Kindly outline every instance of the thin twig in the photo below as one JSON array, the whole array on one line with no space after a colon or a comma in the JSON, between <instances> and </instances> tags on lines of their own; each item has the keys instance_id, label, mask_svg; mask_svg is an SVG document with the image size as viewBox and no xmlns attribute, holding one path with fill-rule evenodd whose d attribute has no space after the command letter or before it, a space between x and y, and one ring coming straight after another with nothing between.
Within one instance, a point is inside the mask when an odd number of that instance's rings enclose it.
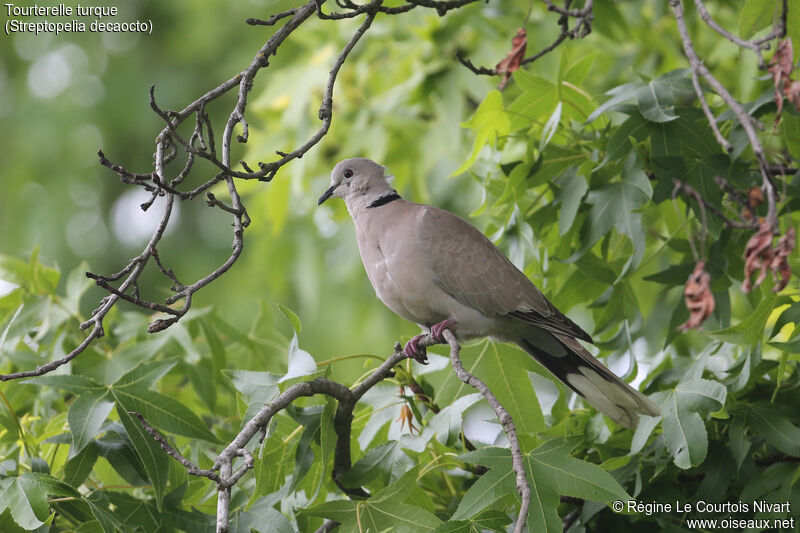
<instances>
[{"instance_id":1,"label":"thin twig","mask_svg":"<svg viewBox=\"0 0 800 533\"><path fill-rule=\"evenodd\" d=\"M704 78L715 91L719 94L732 110L745 132L758 162L762 177L762 187L765 191L768 203L768 209L766 220L773 227L777 221L776 194L768 172L768 166L761 143L754 128L754 119L748 115L741 105L719 81L711 73L699 59L693 45L687 28L681 0L670 0L670 4L673 9L683 47L686 55L689 60L692 71Z\"/></svg>"},{"instance_id":2,"label":"thin twig","mask_svg":"<svg viewBox=\"0 0 800 533\"><path fill-rule=\"evenodd\" d=\"M214 471L201 469L188 460L167 442L166 438L161 435L156 429L149 425L141 413L133 411L128 413L137 417L143 427L148 434L161 445L161 447L166 453L185 467L190 475L206 477L214 481L219 482L220 478Z\"/></svg>"},{"instance_id":3,"label":"thin twig","mask_svg":"<svg viewBox=\"0 0 800 533\"><path fill-rule=\"evenodd\" d=\"M450 347L450 358L454 371L461 381L477 389L483 396L495 412L509 440L513 468L516 476L516 487L521 496L521 505L513 533L521 533L525 527L531 495L531 489L527 478L522 460L522 456L515 425L511 416L494 395L487 385L477 377L465 370L460 358L460 345L451 331L446 329L441 333Z\"/></svg>"},{"instance_id":4,"label":"thin twig","mask_svg":"<svg viewBox=\"0 0 800 533\"><path fill-rule=\"evenodd\" d=\"M555 49L566 39L583 38L591 32L593 0L587 0L583 8L571 10L569 7L571 0L567 0L565 9L555 5L549 0L542 0L548 5L548 9L561 15L558 22L561 29L558 35L552 43L531 56L522 59L519 64L520 67L534 62ZM496 68L477 66L457 52L456 59L464 66L477 75L500 75ZM576 18L576 25L572 28L568 27L570 18Z\"/></svg>"},{"instance_id":5,"label":"thin twig","mask_svg":"<svg viewBox=\"0 0 800 533\"><path fill-rule=\"evenodd\" d=\"M770 48L768 41L772 40L778 37L780 33L776 28L767 38L756 41L744 40L732 34L720 26L711 16L702 0L694 0L695 5L700 16L706 23L710 27L725 38L738 46L752 50L757 54L759 64L759 68L764 69L766 65L763 59L761 52Z\"/></svg>"},{"instance_id":6,"label":"thin twig","mask_svg":"<svg viewBox=\"0 0 800 533\"><path fill-rule=\"evenodd\" d=\"M722 135L716 123L716 119L713 114L705 98L702 88L701 88L696 70L692 69L692 79L693 87L700 103L702 109L717 141L727 153L732 153L733 148L729 141Z\"/></svg>"}]
</instances>

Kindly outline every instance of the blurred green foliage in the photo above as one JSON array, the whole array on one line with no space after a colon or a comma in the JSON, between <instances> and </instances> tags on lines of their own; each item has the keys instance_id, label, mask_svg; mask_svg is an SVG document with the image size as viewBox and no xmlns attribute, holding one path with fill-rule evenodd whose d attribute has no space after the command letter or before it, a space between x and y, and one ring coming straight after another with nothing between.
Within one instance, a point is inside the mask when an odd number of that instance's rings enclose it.
<instances>
[{"instance_id":1,"label":"blurred green foliage","mask_svg":"<svg viewBox=\"0 0 800 533\"><path fill-rule=\"evenodd\" d=\"M702 242L698 206L671 202L672 176L685 180L722 208L716 174L743 190L760 182L747 141L718 96L708 100L736 151L729 157L717 145L693 94L668 1L596 2L593 32L519 71L503 93L495 90L496 79L475 76L454 60L455 51L490 67L504 56L529 3L478 3L442 16L417 9L406 15L379 17L342 70L336 86L333 127L318 147L280 171L272 183L244 182L240 189L253 222L245 234L245 252L233 270L196 295L192 313L161 334L145 334L149 317L120 304L107 318L106 336L55 375L0 387L0 506L2 531L44 528L56 511L55 531L198 530L213 528L215 487L164 456L127 411L140 411L192 461L207 469L222 444L231 440L246 416L287 386L280 379L295 359L311 353L318 371L349 386L375 367L394 341L417 332L374 298L359 261L353 231L343 204L315 208L334 162L346 157L367 156L388 166L402 195L472 217L556 304L594 334L601 357L662 404L662 418L644 419L636 431L623 430L548 383L540 366L513 348L484 339L464 347L465 366L487 381L517 423L538 504L528 521L530 531L557 531L572 502L559 502L559 494L584 499L576 526L602 532L638 521L648 527L681 530L680 516L614 514L604 504L630 494L640 501L792 501L791 517L799 513L798 468L797 280L776 297L767 285L745 296L740 289L747 231L731 230L711 216ZM103 294L84 279L83 271L114 272L146 241L134 239L139 203L113 175L96 165L96 149L132 170L148 171L159 120L147 107L147 86L154 84L160 106L177 109L244 68L273 29L242 23L296 5L289 1L204 4L176 1L119 5L123 17L154 20L151 36L2 36L0 47L0 145L4 146L0 216L0 278L20 286L0 299L0 372L30 368L70 351L82 338L77 328ZM327 501L342 495L330 479L331 405L313 398L275 417L254 469L232 493L233 530L312 531L328 516L357 531L362 516L374 530L504 531L518 503L504 450L498 428L464 429L489 417L440 357L429 368L403 364L393 381L374 388L355 412L351 483L371 490L369 502ZM275 150L292 150L318 128L317 111L327 71L358 22L311 19L283 45L256 82L248 108L250 142L236 148L231 160L268 161ZM798 164L800 116L788 105L777 127L770 80L757 70L756 59L708 29L685 1L695 48L714 73L767 126L761 137L771 160ZM181 203L180 219L161 247L161 256L184 281L202 277L228 256L231 239L229 218L198 201ZM717 308L701 332L678 333L675 328L688 317L681 290L695 262L686 231L707 256ZM771 2L748 0L746 10L722 0L708 4L721 25L746 34L769 31ZM558 33L557 17L536 3L527 22L530 53L549 44ZM797 226L797 183L788 176L781 222ZM397 418L402 404L411 405L420 434L407 435ZM215 124L225 120L234 100L228 97L207 110ZM154 274L141 283L154 299L169 293ZM396 393L415 379L432 401ZM206 180L214 169L197 165L193 180ZM790 13L790 35L800 32L794 10ZM480 447L468 453L461 430ZM491 469L476 480L476 464Z\"/></svg>"}]
</instances>

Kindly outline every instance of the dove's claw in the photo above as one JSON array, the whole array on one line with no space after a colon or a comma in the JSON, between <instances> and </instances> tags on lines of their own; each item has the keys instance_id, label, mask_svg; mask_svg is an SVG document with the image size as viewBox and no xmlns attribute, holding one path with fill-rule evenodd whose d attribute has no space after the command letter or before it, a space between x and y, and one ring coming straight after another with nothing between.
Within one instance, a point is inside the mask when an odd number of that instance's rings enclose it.
<instances>
[{"instance_id":1,"label":"dove's claw","mask_svg":"<svg viewBox=\"0 0 800 533\"><path fill-rule=\"evenodd\" d=\"M454 318L450 317L439 323L432 325L430 329L430 334L432 338L435 342L441 343L445 343L446 341L443 336L443 331L457 324L456 320Z\"/></svg>"},{"instance_id":2,"label":"dove's claw","mask_svg":"<svg viewBox=\"0 0 800 533\"><path fill-rule=\"evenodd\" d=\"M421 364L428 364L427 355L425 346L419 347L419 341L427 334L419 334L409 340L404 347L403 351L407 357L415 360Z\"/></svg>"}]
</instances>

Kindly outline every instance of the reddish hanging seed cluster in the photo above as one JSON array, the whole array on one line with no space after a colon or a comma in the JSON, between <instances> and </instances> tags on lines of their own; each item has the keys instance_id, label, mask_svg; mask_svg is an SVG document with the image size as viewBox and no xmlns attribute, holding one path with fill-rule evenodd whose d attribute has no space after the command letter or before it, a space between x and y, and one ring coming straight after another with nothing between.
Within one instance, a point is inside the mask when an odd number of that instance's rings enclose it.
<instances>
[{"instance_id":1,"label":"reddish hanging seed cluster","mask_svg":"<svg viewBox=\"0 0 800 533\"><path fill-rule=\"evenodd\" d=\"M687 280L684 291L685 304L690 313L689 319L677 328L681 331L686 331L690 329L700 329L702 324L711 314L714 311L715 303L710 285L710 276L705 270L705 261L699 261L696 265L693 271Z\"/></svg>"},{"instance_id":2,"label":"reddish hanging seed cluster","mask_svg":"<svg viewBox=\"0 0 800 533\"><path fill-rule=\"evenodd\" d=\"M754 186L747 191L747 205L743 206L742 211L742 218L748 221L754 219L755 208L759 205L763 203L764 199L763 193L761 187L757 186Z\"/></svg>"},{"instance_id":3,"label":"reddish hanging seed cluster","mask_svg":"<svg viewBox=\"0 0 800 533\"><path fill-rule=\"evenodd\" d=\"M524 57L527 43L527 37L525 28L519 28L515 37L512 38L512 48L504 58L495 66L495 74L504 74L498 88L501 90L506 86L513 72L519 69L521 61Z\"/></svg>"},{"instance_id":4,"label":"reddish hanging seed cluster","mask_svg":"<svg viewBox=\"0 0 800 533\"><path fill-rule=\"evenodd\" d=\"M787 286L791 275L791 269L788 262L788 257L794 249L796 237L794 228L790 227L779 240L777 245L774 249L772 245L774 234L771 224L765 221L761 221L757 232L749 239L745 248L744 257L745 261L744 280L742 286L743 292L748 293L754 288L759 286L765 279L768 271L772 272L773 278L776 282L772 292L778 292ZM751 283L751 276L758 270L758 275L755 282Z\"/></svg>"},{"instance_id":5,"label":"reddish hanging seed cluster","mask_svg":"<svg viewBox=\"0 0 800 533\"><path fill-rule=\"evenodd\" d=\"M788 262L788 257L795 247L796 236L794 228L790 227L786 232L779 240L770 268L776 283L773 291L777 292L785 288L788 283L791 276L791 269ZM778 275L780 275L780 281L778 281Z\"/></svg>"},{"instance_id":6,"label":"reddish hanging seed cluster","mask_svg":"<svg viewBox=\"0 0 800 533\"><path fill-rule=\"evenodd\" d=\"M790 77L794 67L792 41L788 38L780 42L767 70L772 74L773 80L775 87L775 100L777 107L775 122L779 122L783 106L783 98L785 97L788 102L792 104L800 111L800 81L793 81Z\"/></svg>"}]
</instances>

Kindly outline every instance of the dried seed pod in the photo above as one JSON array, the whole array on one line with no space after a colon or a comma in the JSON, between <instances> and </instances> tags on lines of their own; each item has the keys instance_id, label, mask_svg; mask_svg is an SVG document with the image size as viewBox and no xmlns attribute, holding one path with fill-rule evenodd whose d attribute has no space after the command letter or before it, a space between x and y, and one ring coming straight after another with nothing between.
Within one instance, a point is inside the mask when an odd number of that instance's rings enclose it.
<instances>
[{"instance_id":1,"label":"dried seed pod","mask_svg":"<svg viewBox=\"0 0 800 533\"><path fill-rule=\"evenodd\" d=\"M791 269L787 259L795 247L796 236L794 227L790 227L780 239L777 246L774 251L773 257L770 266L776 284L773 289L773 292L778 292L784 289L790 280L791 274ZM780 274L780 280L777 279Z\"/></svg>"},{"instance_id":2,"label":"dried seed pod","mask_svg":"<svg viewBox=\"0 0 800 533\"><path fill-rule=\"evenodd\" d=\"M771 225L765 221L762 221L757 232L748 240L744 254L745 263L744 278L742 286L743 292L747 293L762 283L772 262L773 258L772 242L774 234ZM750 278L755 270L760 271L755 283L751 284Z\"/></svg>"},{"instance_id":3,"label":"dried seed pod","mask_svg":"<svg viewBox=\"0 0 800 533\"><path fill-rule=\"evenodd\" d=\"M764 202L764 198L763 193L761 187L757 186L748 189L748 201L750 208L754 208Z\"/></svg>"},{"instance_id":4,"label":"dried seed pod","mask_svg":"<svg viewBox=\"0 0 800 533\"><path fill-rule=\"evenodd\" d=\"M788 100L797 105L793 92L793 83L790 77L792 73L794 64L792 43L791 39L787 38L779 42L775 53L767 69L772 75L775 93L774 98L777 107L777 111L775 120L776 124L779 120L783 109L783 97L780 90L782 89Z\"/></svg>"},{"instance_id":5,"label":"dried seed pod","mask_svg":"<svg viewBox=\"0 0 800 533\"><path fill-rule=\"evenodd\" d=\"M521 61L524 57L527 43L527 37L525 28L519 28L516 35L512 39L512 48L504 58L495 66L495 74L504 74L498 88L501 90L506 86L513 72L519 69Z\"/></svg>"},{"instance_id":6,"label":"dried seed pod","mask_svg":"<svg viewBox=\"0 0 800 533\"><path fill-rule=\"evenodd\" d=\"M690 313L689 319L677 328L681 331L686 331L690 329L700 329L702 324L711 314L716 306L710 286L710 276L705 270L705 261L700 261L696 265L693 271L687 280L684 291L685 304Z\"/></svg>"},{"instance_id":7,"label":"dried seed pod","mask_svg":"<svg viewBox=\"0 0 800 533\"><path fill-rule=\"evenodd\" d=\"M404 428L407 421L409 427L409 431L412 433L417 429L413 424L414 416L413 418L413 413L408 404L403 404L400 410L400 414L397 420L401 422L401 432Z\"/></svg>"}]
</instances>

